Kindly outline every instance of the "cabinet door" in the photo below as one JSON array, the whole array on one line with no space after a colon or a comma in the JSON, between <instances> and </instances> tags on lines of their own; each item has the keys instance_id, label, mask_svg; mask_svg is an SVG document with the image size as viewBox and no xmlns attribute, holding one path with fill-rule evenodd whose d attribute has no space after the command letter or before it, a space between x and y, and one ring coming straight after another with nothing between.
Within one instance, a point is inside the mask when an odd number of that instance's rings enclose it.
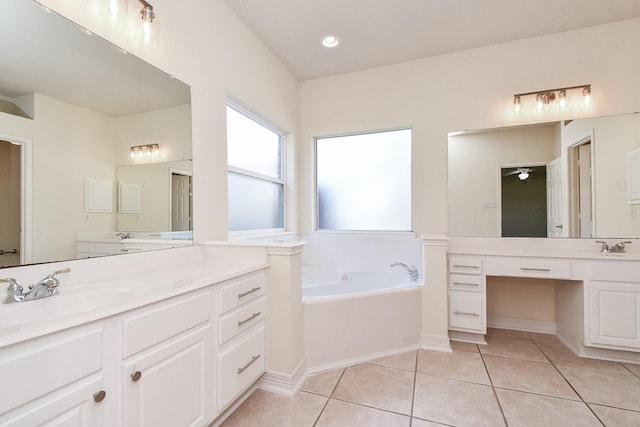
<instances>
[{"instance_id":1,"label":"cabinet door","mask_svg":"<svg viewBox=\"0 0 640 427\"><path fill-rule=\"evenodd\" d=\"M103 426L103 408L110 398L102 388L102 375L94 375L89 378L68 386L56 392L46 396L41 400L0 417L0 425L10 427L30 427L34 426L61 427L78 427L93 426L98 427Z\"/></svg>"},{"instance_id":2,"label":"cabinet door","mask_svg":"<svg viewBox=\"0 0 640 427\"><path fill-rule=\"evenodd\" d=\"M212 361L207 359L211 352L212 331L210 324L198 328L178 338L171 339L151 349L126 360L123 365L122 375L123 387L123 425L128 427L139 426L203 426L209 418L213 397Z\"/></svg>"},{"instance_id":3,"label":"cabinet door","mask_svg":"<svg viewBox=\"0 0 640 427\"><path fill-rule=\"evenodd\" d=\"M630 350L636 349L640 351L640 284L608 282L590 282L590 314L591 344L602 344L606 346L624 347Z\"/></svg>"}]
</instances>

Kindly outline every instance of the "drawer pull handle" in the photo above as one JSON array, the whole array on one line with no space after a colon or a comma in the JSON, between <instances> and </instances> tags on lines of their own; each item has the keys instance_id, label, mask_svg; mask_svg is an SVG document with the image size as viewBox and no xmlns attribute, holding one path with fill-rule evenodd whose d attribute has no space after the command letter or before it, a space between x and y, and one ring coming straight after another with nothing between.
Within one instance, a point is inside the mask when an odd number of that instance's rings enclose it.
<instances>
[{"instance_id":1,"label":"drawer pull handle","mask_svg":"<svg viewBox=\"0 0 640 427\"><path fill-rule=\"evenodd\" d=\"M238 322L238 326L241 326L252 320L257 317L261 315L261 312L256 312L258 313L253 313L251 316L246 319L239 321Z\"/></svg>"},{"instance_id":2,"label":"drawer pull handle","mask_svg":"<svg viewBox=\"0 0 640 427\"><path fill-rule=\"evenodd\" d=\"M453 282L454 285L465 286L479 286L479 284L477 283L473 283L457 282Z\"/></svg>"},{"instance_id":3,"label":"drawer pull handle","mask_svg":"<svg viewBox=\"0 0 640 427\"><path fill-rule=\"evenodd\" d=\"M255 362L260 358L260 355L255 355L257 356L252 356L252 359L245 365L243 367L237 368L237 373L240 374L248 368Z\"/></svg>"},{"instance_id":4,"label":"drawer pull handle","mask_svg":"<svg viewBox=\"0 0 640 427\"><path fill-rule=\"evenodd\" d=\"M551 270L552 269L542 268L533 268L521 267L520 270L523 271L543 272L550 272Z\"/></svg>"},{"instance_id":5,"label":"drawer pull handle","mask_svg":"<svg viewBox=\"0 0 640 427\"><path fill-rule=\"evenodd\" d=\"M104 400L106 396L106 392L103 390L101 390L93 394L93 398L95 402L99 403L103 401Z\"/></svg>"},{"instance_id":6,"label":"drawer pull handle","mask_svg":"<svg viewBox=\"0 0 640 427\"><path fill-rule=\"evenodd\" d=\"M140 380L142 375L143 374L139 371L136 371L130 375L132 381L136 382Z\"/></svg>"},{"instance_id":7,"label":"drawer pull handle","mask_svg":"<svg viewBox=\"0 0 640 427\"><path fill-rule=\"evenodd\" d=\"M245 292L237 294L238 298L241 298L257 291L261 289L261 287L257 286L259 287L255 287Z\"/></svg>"},{"instance_id":8,"label":"drawer pull handle","mask_svg":"<svg viewBox=\"0 0 640 427\"><path fill-rule=\"evenodd\" d=\"M477 265L464 265L454 264L453 267L460 268L465 268L478 269L481 268Z\"/></svg>"},{"instance_id":9,"label":"drawer pull handle","mask_svg":"<svg viewBox=\"0 0 640 427\"><path fill-rule=\"evenodd\" d=\"M480 317L480 314L476 313L471 313L456 311L454 311L454 314L459 315L471 316L476 317Z\"/></svg>"}]
</instances>

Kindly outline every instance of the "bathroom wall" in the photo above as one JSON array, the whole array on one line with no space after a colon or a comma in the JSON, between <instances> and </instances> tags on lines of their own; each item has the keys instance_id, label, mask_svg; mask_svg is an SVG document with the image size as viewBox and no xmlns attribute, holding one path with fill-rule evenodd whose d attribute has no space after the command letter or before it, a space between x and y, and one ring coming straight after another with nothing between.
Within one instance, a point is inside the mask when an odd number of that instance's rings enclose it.
<instances>
[{"instance_id":1,"label":"bathroom wall","mask_svg":"<svg viewBox=\"0 0 640 427\"><path fill-rule=\"evenodd\" d=\"M300 83L299 170L299 232L302 236L314 230L314 194L313 137L408 126L413 127L413 226L416 233L446 234L448 230L447 133L453 131L496 127L562 119L560 115L527 115L515 118L512 111L512 94L587 83L593 84L594 103L590 110L581 112L585 116L600 116L640 111L640 86L636 84L640 71L640 57L637 53L640 36L640 18L585 29L506 43L384 67L304 82ZM446 283L439 281L424 287L423 312L430 309L431 317L423 333L434 335L446 334L447 325L446 304ZM429 278L430 272L428 268L424 275ZM519 245L517 238L511 244Z\"/></svg>"}]
</instances>

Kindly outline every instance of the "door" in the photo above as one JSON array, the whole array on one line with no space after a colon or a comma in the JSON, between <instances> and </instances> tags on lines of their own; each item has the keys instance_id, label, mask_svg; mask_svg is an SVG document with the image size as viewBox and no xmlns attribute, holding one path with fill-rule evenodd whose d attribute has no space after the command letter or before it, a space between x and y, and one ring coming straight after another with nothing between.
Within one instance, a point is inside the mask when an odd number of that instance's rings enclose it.
<instances>
[{"instance_id":1,"label":"door","mask_svg":"<svg viewBox=\"0 0 640 427\"><path fill-rule=\"evenodd\" d=\"M590 285L590 316L591 328L590 339L591 343L640 349L640 284L633 283L600 282L592 281Z\"/></svg>"},{"instance_id":2,"label":"door","mask_svg":"<svg viewBox=\"0 0 640 427\"><path fill-rule=\"evenodd\" d=\"M191 176L177 173L172 173L171 222L171 231L187 231L191 230L191 213L192 209L191 204Z\"/></svg>"},{"instance_id":3,"label":"door","mask_svg":"<svg viewBox=\"0 0 640 427\"><path fill-rule=\"evenodd\" d=\"M595 234L593 217L593 213L592 150L592 137L590 136L572 145L568 150L569 181L568 185L569 211L569 223L570 229L568 237L592 238Z\"/></svg>"},{"instance_id":4,"label":"door","mask_svg":"<svg viewBox=\"0 0 640 427\"><path fill-rule=\"evenodd\" d=\"M546 176L547 180L547 237L562 237L564 234L564 221L562 209L562 185L561 162L561 158L557 158L546 165L547 172Z\"/></svg>"},{"instance_id":5,"label":"door","mask_svg":"<svg viewBox=\"0 0 640 427\"><path fill-rule=\"evenodd\" d=\"M0 224L2 224L2 231L0 234L0 267L7 267L20 265L21 215L21 146L7 141L0 141L0 199L2 199L2 203L0 203Z\"/></svg>"}]
</instances>

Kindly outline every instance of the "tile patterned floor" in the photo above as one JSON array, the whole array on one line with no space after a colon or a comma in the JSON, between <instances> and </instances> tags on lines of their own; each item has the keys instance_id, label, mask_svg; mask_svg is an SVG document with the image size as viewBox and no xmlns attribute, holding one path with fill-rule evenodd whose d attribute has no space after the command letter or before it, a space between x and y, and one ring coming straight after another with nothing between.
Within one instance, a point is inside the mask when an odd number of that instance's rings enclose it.
<instances>
[{"instance_id":1,"label":"tile patterned floor","mask_svg":"<svg viewBox=\"0 0 640 427\"><path fill-rule=\"evenodd\" d=\"M493 329L487 336L488 346L453 342L453 353L419 350L310 376L296 396L289 398L257 390L223 423L222 427L425 427L443 426L592 426L625 427L640 426L640 365L625 364L577 358L555 336Z\"/></svg>"}]
</instances>

